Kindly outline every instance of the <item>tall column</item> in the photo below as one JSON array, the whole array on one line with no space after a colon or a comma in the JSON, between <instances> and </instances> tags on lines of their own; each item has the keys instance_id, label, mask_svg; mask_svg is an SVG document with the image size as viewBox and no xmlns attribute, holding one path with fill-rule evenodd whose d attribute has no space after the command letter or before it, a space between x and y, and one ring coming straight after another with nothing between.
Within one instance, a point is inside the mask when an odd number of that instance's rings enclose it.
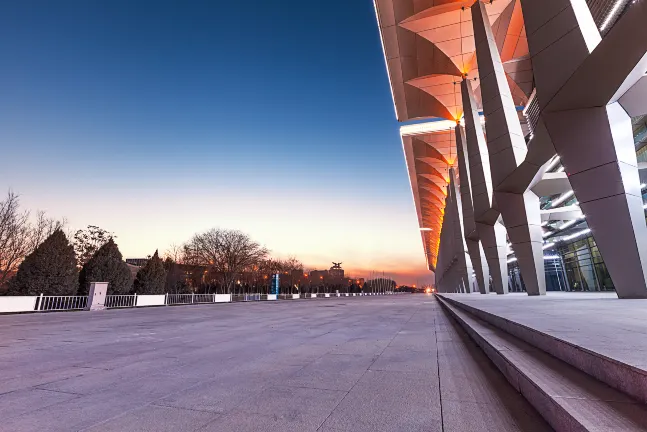
<instances>
[{"instance_id":1,"label":"tall column","mask_svg":"<svg viewBox=\"0 0 647 432\"><path fill-rule=\"evenodd\" d=\"M451 208L453 215L455 238L457 266L458 272L461 280L462 292L471 293L473 289L473 271L472 262L467 250L467 246L465 240L463 221L461 197L456 182L456 177L454 168L450 168L449 173L450 180L449 187L449 195L451 195Z\"/></svg>"},{"instance_id":2,"label":"tall column","mask_svg":"<svg viewBox=\"0 0 647 432\"><path fill-rule=\"evenodd\" d=\"M477 233L474 218L474 211L472 199L471 184L469 168L467 158L467 149L466 144L465 131L462 126L457 125L455 129L458 165L460 180L460 190L465 243L473 266L479 291L482 295L489 293L489 268L486 261L485 254Z\"/></svg>"},{"instance_id":3,"label":"tall column","mask_svg":"<svg viewBox=\"0 0 647 432\"><path fill-rule=\"evenodd\" d=\"M453 233L451 217L452 217L451 213L447 211L447 201L446 199L445 208L445 212L442 223L439 242L437 263L436 268L437 285L440 292L453 292L453 287L451 287L451 280L450 267L453 255Z\"/></svg>"},{"instance_id":4,"label":"tall column","mask_svg":"<svg viewBox=\"0 0 647 432\"><path fill-rule=\"evenodd\" d=\"M644 18L647 13L647 1L633 3L602 40L588 8L582 6L581 0L521 0L542 117L567 173L574 192L615 286L618 296L622 298L647 298L647 233L630 118L617 101L630 84L644 74L647 45L646 28Z\"/></svg>"},{"instance_id":5,"label":"tall column","mask_svg":"<svg viewBox=\"0 0 647 432\"><path fill-rule=\"evenodd\" d=\"M489 154L470 80L464 79L461 84L462 98L465 120L465 134L473 201L476 230L481 241L491 277L494 290L498 294L508 293L507 255L505 233L505 228L496 222L500 216L499 212L494 206Z\"/></svg>"},{"instance_id":6,"label":"tall column","mask_svg":"<svg viewBox=\"0 0 647 432\"><path fill-rule=\"evenodd\" d=\"M547 125L568 175L571 185L611 277L619 298L647 298L647 229L630 118L617 102L607 106L545 114Z\"/></svg>"},{"instance_id":7,"label":"tall column","mask_svg":"<svg viewBox=\"0 0 647 432\"><path fill-rule=\"evenodd\" d=\"M471 6L477 59L479 70L483 109L486 120L487 144L497 207L500 211L529 295L542 295L546 293L543 259L543 241L538 197L531 190L521 194L501 192L496 188L519 167L526 157L527 148L512 96L484 3L478 1Z\"/></svg>"}]
</instances>

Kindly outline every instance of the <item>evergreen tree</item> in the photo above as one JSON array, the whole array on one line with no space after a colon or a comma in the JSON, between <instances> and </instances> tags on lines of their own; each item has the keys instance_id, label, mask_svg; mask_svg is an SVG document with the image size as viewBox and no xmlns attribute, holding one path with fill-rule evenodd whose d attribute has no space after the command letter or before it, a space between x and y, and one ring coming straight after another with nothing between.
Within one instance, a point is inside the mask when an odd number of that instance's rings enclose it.
<instances>
[{"instance_id":1,"label":"evergreen tree","mask_svg":"<svg viewBox=\"0 0 647 432\"><path fill-rule=\"evenodd\" d=\"M73 247L61 230L57 229L34 250L21 264L15 277L11 282L10 290L11 294L20 295L38 295L42 293L46 295L75 295L77 288L77 281L78 273L76 267L76 259Z\"/></svg>"},{"instance_id":2,"label":"evergreen tree","mask_svg":"<svg viewBox=\"0 0 647 432\"><path fill-rule=\"evenodd\" d=\"M83 267L79 276L79 293L84 295L88 293L90 282L108 282L108 294L127 294L131 292L133 283L132 276L127 264L122 259L122 255L112 237L103 246L102 245L87 263Z\"/></svg>"},{"instance_id":3,"label":"evergreen tree","mask_svg":"<svg viewBox=\"0 0 647 432\"><path fill-rule=\"evenodd\" d=\"M162 261L159 257L157 249L154 254L142 268L138 272L134 282L134 292L141 294L165 294L166 276L166 272Z\"/></svg>"},{"instance_id":4,"label":"evergreen tree","mask_svg":"<svg viewBox=\"0 0 647 432\"><path fill-rule=\"evenodd\" d=\"M166 274L165 293L181 294L190 293L190 289L186 282L186 277L179 264L169 257L167 257L163 263Z\"/></svg>"}]
</instances>

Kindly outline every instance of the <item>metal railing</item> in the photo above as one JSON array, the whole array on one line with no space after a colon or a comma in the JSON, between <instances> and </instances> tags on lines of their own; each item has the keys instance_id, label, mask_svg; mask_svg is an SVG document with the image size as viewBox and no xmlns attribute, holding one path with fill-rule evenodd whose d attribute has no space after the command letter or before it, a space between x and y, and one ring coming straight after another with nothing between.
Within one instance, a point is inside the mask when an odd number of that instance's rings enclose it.
<instances>
[{"instance_id":1,"label":"metal railing","mask_svg":"<svg viewBox=\"0 0 647 432\"><path fill-rule=\"evenodd\" d=\"M231 298L232 298L231 302L243 302L256 301L267 300L267 294L253 293L248 293L244 294L232 294Z\"/></svg>"},{"instance_id":2,"label":"metal railing","mask_svg":"<svg viewBox=\"0 0 647 432\"><path fill-rule=\"evenodd\" d=\"M214 294L195 294L193 299L193 303L213 303L215 298Z\"/></svg>"},{"instance_id":3,"label":"metal railing","mask_svg":"<svg viewBox=\"0 0 647 432\"><path fill-rule=\"evenodd\" d=\"M36 305L36 311L55 311L74 310L85 309L88 301L88 296L44 296L41 294L38 298Z\"/></svg>"},{"instance_id":4,"label":"metal railing","mask_svg":"<svg viewBox=\"0 0 647 432\"><path fill-rule=\"evenodd\" d=\"M197 294L167 294L166 301L167 305L198 304L211 303L217 303L216 298L217 294L209 293L211 294Z\"/></svg>"},{"instance_id":5,"label":"metal railing","mask_svg":"<svg viewBox=\"0 0 647 432\"><path fill-rule=\"evenodd\" d=\"M268 294L254 293L246 293L244 294L221 295L215 294L169 294L157 296L143 296L141 297L164 297L157 300L158 302L148 304L145 300L141 306L185 305L190 304L209 304L225 302L245 302L268 301ZM34 296L34 303L18 311L25 312L34 311L38 312L76 310L86 309L88 305L88 296L46 296L42 294L38 297ZM130 295L107 295L104 304L106 308L132 308L137 306L139 294ZM326 293L295 293L300 299L325 298ZM340 293L340 297L367 295L386 295L395 294L391 292L384 292L382 293ZM294 294L280 294L272 299L290 300L294 299ZM329 293L329 298L337 298L337 293Z\"/></svg>"},{"instance_id":6,"label":"metal railing","mask_svg":"<svg viewBox=\"0 0 647 432\"><path fill-rule=\"evenodd\" d=\"M106 308L122 308L135 307L136 303L136 295L106 295L105 302L104 304Z\"/></svg>"},{"instance_id":7,"label":"metal railing","mask_svg":"<svg viewBox=\"0 0 647 432\"><path fill-rule=\"evenodd\" d=\"M195 295L193 294L167 294L166 305L188 304L192 304Z\"/></svg>"}]
</instances>

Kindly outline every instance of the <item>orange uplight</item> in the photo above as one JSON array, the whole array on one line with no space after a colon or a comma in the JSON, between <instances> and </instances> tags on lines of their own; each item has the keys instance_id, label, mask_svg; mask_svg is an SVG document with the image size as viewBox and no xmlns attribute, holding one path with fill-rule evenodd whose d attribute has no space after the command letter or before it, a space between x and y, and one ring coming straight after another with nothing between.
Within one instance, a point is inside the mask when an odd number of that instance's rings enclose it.
<instances>
[{"instance_id":1,"label":"orange uplight","mask_svg":"<svg viewBox=\"0 0 647 432\"><path fill-rule=\"evenodd\" d=\"M431 288L427 288L426 291L427 294L430 294L432 292Z\"/></svg>"}]
</instances>

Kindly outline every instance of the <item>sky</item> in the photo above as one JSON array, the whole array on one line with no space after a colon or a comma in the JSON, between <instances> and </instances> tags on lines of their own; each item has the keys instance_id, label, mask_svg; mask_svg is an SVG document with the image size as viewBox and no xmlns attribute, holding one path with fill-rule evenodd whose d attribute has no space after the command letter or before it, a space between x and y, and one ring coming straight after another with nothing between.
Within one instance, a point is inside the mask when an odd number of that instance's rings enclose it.
<instances>
[{"instance_id":1,"label":"sky","mask_svg":"<svg viewBox=\"0 0 647 432\"><path fill-rule=\"evenodd\" d=\"M245 1L149 0L27 0L0 3L0 188L20 194L22 207L67 220L71 230L95 224L115 234L124 257L143 257L188 240L194 233L217 227L242 230L271 250L276 257L296 256L309 268L328 268L336 260L354 277L369 276L371 271L385 272L402 284L430 282L432 276L426 267L373 7L371 0L330 0L323 2L249 0Z\"/></svg>"}]
</instances>

